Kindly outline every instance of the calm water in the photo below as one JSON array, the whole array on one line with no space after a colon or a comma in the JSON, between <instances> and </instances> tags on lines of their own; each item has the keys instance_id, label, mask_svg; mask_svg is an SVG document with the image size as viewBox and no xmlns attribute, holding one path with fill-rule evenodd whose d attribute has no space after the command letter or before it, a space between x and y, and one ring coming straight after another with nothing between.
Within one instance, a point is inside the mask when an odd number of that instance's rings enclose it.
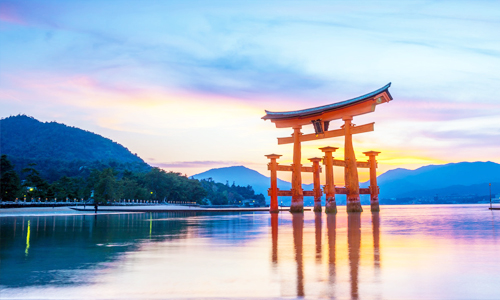
<instances>
[{"instance_id":1,"label":"calm water","mask_svg":"<svg viewBox=\"0 0 500 300\"><path fill-rule=\"evenodd\" d=\"M500 211L490 212L485 205L465 206L384 206L379 214L366 213L348 215L342 210L335 216L307 212L303 214L233 213L227 214L173 213L56 216L0 217L0 298L46 298L55 299L82 298L127 299L252 297L271 298L288 297L358 299L500 299Z\"/></svg>"}]
</instances>

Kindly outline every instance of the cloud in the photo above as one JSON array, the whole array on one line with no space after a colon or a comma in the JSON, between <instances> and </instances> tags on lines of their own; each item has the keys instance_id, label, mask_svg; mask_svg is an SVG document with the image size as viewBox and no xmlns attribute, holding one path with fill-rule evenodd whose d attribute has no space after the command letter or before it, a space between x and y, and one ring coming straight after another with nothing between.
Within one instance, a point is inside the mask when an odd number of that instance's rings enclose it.
<instances>
[{"instance_id":1,"label":"cloud","mask_svg":"<svg viewBox=\"0 0 500 300\"><path fill-rule=\"evenodd\" d=\"M423 42L412 40L397 40L393 42L396 43L397 43L409 45L413 45L425 47L432 48L436 48L436 46L427 42Z\"/></svg>"},{"instance_id":2,"label":"cloud","mask_svg":"<svg viewBox=\"0 0 500 300\"><path fill-rule=\"evenodd\" d=\"M154 100L147 95L152 93L151 89L128 85L118 82L109 81L83 74L68 74L37 72L20 72L3 73L0 76L4 85L1 90L6 91L19 92L24 91L35 92L39 97L50 98L54 102L66 103L70 102L78 106L87 106L91 103L97 106L103 106L120 103L136 106L152 105L161 103L160 99ZM88 98L85 102L74 101L75 97ZM104 97L107 101L101 101ZM95 99L98 97L102 99ZM136 101L140 99L143 101Z\"/></svg>"},{"instance_id":3,"label":"cloud","mask_svg":"<svg viewBox=\"0 0 500 300\"><path fill-rule=\"evenodd\" d=\"M306 93L323 87L327 84L326 80L305 72L298 67L274 62L266 56L250 55L245 55L234 53L225 53L217 57L202 59L191 56L185 64L176 66L175 69L182 78L181 85L187 89L207 93L224 95L241 98L252 98L260 95L293 97L300 93Z\"/></svg>"},{"instance_id":4,"label":"cloud","mask_svg":"<svg viewBox=\"0 0 500 300\"><path fill-rule=\"evenodd\" d=\"M391 81L394 101L377 109L375 113L357 117L356 125L376 121L376 132L355 138L356 149L383 149L383 155L398 163L425 164L434 159L452 160L493 157L495 126L492 122L500 116L500 106L497 101L500 60L498 42L490 37L497 36L500 10L496 2L400 1L347 3L343 1L306 3L216 2L192 4L172 1L121 1L119 6L115 2L73 1L1 1L0 17L3 32L0 38L1 78L0 100L3 114L29 113L60 121L73 122L112 130L137 147L145 157L155 157L167 167L194 171L198 168L247 164L246 160L266 162L261 153L276 152L291 155L290 149L275 145L275 137L289 135L290 131L275 129L273 124L260 120L264 109L280 111L307 108L352 98L373 90ZM459 145L469 153L456 151ZM317 149L307 154L317 156Z\"/></svg>"},{"instance_id":5,"label":"cloud","mask_svg":"<svg viewBox=\"0 0 500 300\"><path fill-rule=\"evenodd\" d=\"M92 22L87 27L75 21L68 22L67 18L59 17L60 12L53 15L51 22L39 22L40 26L44 26L61 29L59 35L68 35L67 40L72 35L78 35L79 39L73 39L72 44L61 45L60 54L51 61L52 67L62 67L85 72L95 72L115 66L134 65L133 70L125 70L139 83L144 80L135 74L146 74L148 81L196 92L248 99L263 95L269 97L274 96L294 98L298 94L312 93L328 85L330 81L307 71L301 61L281 57L278 53L247 36L256 33L252 30L243 34L239 31L250 23L266 23L265 27L274 26L275 21L250 18L235 19L225 16L218 18L211 16L193 16L189 13L183 12L186 16L186 20L192 20L195 24L203 20L209 25L202 36L199 32L193 32L188 28L182 33L167 26L168 22L161 22L151 33L147 21L128 16L134 25L128 33L118 26L104 29L95 26L103 22L98 17L92 17ZM71 11L71 5L65 4L60 11ZM231 38L238 42L226 44ZM88 8L77 6L85 12ZM123 20L115 20L120 24ZM162 36L157 35L163 30ZM51 10L50 5L45 10ZM77 15L76 20L82 19ZM131 2L124 5L131 6ZM155 13L150 17L154 19ZM221 19L225 21L215 21Z\"/></svg>"},{"instance_id":6,"label":"cloud","mask_svg":"<svg viewBox=\"0 0 500 300\"><path fill-rule=\"evenodd\" d=\"M427 132L422 132L421 134L429 138L437 140L448 141L446 140L453 141L456 147L468 147L472 148L483 147L500 147L500 141L498 138L500 135L500 128L496 128L496 129L489 132L480 131L480 132L469 130L458 131L458 130L441 131Z\"/></svg>"},{"instance_id":7,"label":"cloud","mask_svg":"<svg viewBox=\"0 0 500 300\"><path fill-rule=\"evenodd\" d=\"M15 1L3 0L0 4L0 20L4 22L12 23L25 26L33 26L44 25L56 28L59 26L54 21L54 17L60 13L60 6L49 1L44 2L32 1Z\"/></svg>"},{"instance_id":8,"label":"cloud","mask_svg":"<svg viewBox=\"0 0 500 300\"><path fill-rule=\"evenodd\" d=\"M2 22L15 24L20 25L26 25L26 22L21 16L13 3L5 2L1 3L0 4L0 21Z\"/></svg>"},{"instance_id":9,"label":"cloud","mask_svg":"<svg viewBox=\"0 0 500 300\"><path fill-rule=\"evenodd\" d=\"M234 166L251 165L256 163L249 162L235 161L190 161L168 162L163 163L159 162L154 162L154 161L149 163L157 167L164 168L188 168L211 167Z\"/></svg>"},{"instance_id":10,"label":"cloud","mask_svg":"<svg viewBox=\"0 0 500 300\"><path fill-rule=\"evenodd\" d=\"M395 100L388 105L376 110L377 115L382 116L388 120L395 121L395 120L404 121L427 121L443 122L455 120L494 116L500 114L500 103L478 102L454 102L442 99L423 99L419 100L407 99L396 97L397 93L393 93Z\"/></svg>"}]
</instances>

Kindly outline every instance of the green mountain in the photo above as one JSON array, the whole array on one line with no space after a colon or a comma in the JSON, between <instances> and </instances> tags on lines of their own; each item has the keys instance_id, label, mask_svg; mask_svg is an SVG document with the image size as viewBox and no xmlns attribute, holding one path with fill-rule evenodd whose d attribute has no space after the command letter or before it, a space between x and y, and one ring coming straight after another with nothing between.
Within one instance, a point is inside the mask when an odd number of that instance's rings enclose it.
<instances>
[{"instance_id":1,"label":"green mountain","mask_svg":"<svg viewBox=\"0 0 500 300\"><path fill-rule=\"evenodd\" d=\"M63 176L87 176L92 169L102 169L112 167L119 171L147 172L152 168L136 155L131 153L127 148L109 139L88 131L55 122L41 122L32 117L24 115L18 115L0 119L0 154L5 154L15 166L15 170L20 174L22 169L33 163L42 176L50 182L57 180Z\"/></svg>"}]
</instances>

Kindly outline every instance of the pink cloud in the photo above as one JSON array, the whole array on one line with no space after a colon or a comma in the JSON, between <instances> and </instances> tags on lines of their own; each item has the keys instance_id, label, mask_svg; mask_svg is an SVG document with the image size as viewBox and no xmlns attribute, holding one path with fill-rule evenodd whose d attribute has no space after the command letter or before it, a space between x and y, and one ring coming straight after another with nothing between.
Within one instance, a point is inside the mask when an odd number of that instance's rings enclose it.
<instances>
[{"instance_id":1,"label":"pink cloud","mask_svg":"<svg viewBox=\"0 0 500 300\"><path fill-rule=\"evenodd\" d=\"M20 15L16 8L14 6L7 3L0 3L0 21L2 22L15 24L20 25L26 25L27 23Z\"/></svg>"},{"instance_id":2,"label":"pink cloud","mask_svg":"<svg viewBox=\"0 0 500 300\"><path fill-rule=\"evenodd\" d=\"M150 161L149 164L162 168L189 168L210 167L233 166L247 165L251 165L256 163L249 162L233 161L183 161L160 163Z\"/></svg>"},{"instance_id":3,"label":"pink cloud","mask_svg":"<svg viewBox=\"0 0 500 300\"><path fill-rule=\"evenodd\" d=\"M70 100L74 105L74 96L79 95L90 100L92 99L103 98L110 102L118 101L121 103L134 103L142 105L157 103L158 99L154 100L154 97L148 97L148 94L154 93L150 88L140 88L132 87L123 83L110 83L88 75L70 75L49 74L42 72L15 72L17 73L2 74L2 80L5 84L3 89L3 93L7 93L7 86L10 85L14 91L30 91L49 99L53 101L65 103ZM142 99L138 103L137 99Z\"/></svg>"},{"instance_id":4,"label":"pink cloud","mask_svg":"<svg viewBox=\"0 0 500 300\"><path fill-rule=\"evenodd\" d=\"M423 100L417 100L399 99L395 98L395 100L386 105L377 109L376 114L381 117L393 120L430 121L446 121L476 117L488 116L500 113L500 104L496 103L483 103L479 102L473 103L454 102L443 100L433 100L429 99Z\"/></svg>"}]
</instances>

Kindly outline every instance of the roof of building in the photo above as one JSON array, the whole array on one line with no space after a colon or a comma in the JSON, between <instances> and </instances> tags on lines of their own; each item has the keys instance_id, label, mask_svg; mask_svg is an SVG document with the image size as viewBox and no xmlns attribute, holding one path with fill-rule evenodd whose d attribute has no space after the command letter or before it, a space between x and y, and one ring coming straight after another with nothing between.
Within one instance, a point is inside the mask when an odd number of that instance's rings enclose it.
<instances>
[{"instance_id":1,"label":"roof of building","mask_svg":"<svg viewBox=\"0 0 500 300\"><path fill-rule=\"evenodd\" d=\"M358 97L351 99L339 102L317 107L294 111L282 112L277 112L265 111L266 115L261 119L287 119L300 117L304 117L312 115L319 114L323 113L327 111L332 111L353 105L364 101L369 100L378 95L382 93L386 92L391 101L393 99L391 95L388 90L392 83L388 83L388 84L374 91Z\"/></svg>"}]
</instances>

